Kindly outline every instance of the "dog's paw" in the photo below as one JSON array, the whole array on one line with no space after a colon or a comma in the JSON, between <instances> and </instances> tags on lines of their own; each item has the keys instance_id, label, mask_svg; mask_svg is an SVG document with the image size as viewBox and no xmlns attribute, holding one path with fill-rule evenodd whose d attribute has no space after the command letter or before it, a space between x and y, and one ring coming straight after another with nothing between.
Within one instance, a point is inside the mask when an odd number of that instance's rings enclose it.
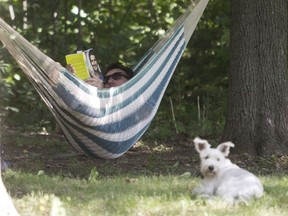
<instances>
[{"instance_id":1,"label":"dog's paw","mask_svg":"<svg viewBox=\"0 0 288 216\"><path fill-rule=\"evenodd\" d=\"M191 193L191 199L201 199L205 200L208 199L212 199L210 198L214 197L208 194L196 192L193 190Z\"/></svg>"},{"instance_id":2,"label":"dog's paw","mask_svg":"<svg viewBox=\"0 0 288 216\"><path fill-rule=\"evenodd\" d=\"M196 195L201 194L201 190L202 191L200 187L197 187L193 189L191 193L192 195Z\"/></svg>"},{"instance_id":3,"label":"dog's paw","mask_svg":"<svg viewBox=\"0 0 288 216\"><path fill-rule=\"evenodd\" d=\"M208 192L204 189L206 188L201 187L197 187L193 189L192 192L193 195L203 195L207 194L207 195L210 193L206 193Z\"/></svg>"}]
</instances>

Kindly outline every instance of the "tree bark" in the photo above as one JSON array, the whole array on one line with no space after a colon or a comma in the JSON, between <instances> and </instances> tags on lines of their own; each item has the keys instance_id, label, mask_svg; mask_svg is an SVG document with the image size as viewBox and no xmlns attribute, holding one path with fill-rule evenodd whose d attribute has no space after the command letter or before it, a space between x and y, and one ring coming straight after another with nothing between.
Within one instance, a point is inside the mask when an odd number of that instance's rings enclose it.
<instances>
[{"instance_id":1,"label":"tree bark","mask_svg":"<svg viewBox=\"0 0 288 216\"><path fill-rule=\"evenodd\" d=\"M225 141L229 140L234 142L236 147L235 151L239 153L248 153L254 155L265 155L278 154L283 155L288 153L288 83L287 52L287 0L231 0L231 59L228 77L229 77L229 96L226 123L221 141Z\"/></svg>"}]
</instances>

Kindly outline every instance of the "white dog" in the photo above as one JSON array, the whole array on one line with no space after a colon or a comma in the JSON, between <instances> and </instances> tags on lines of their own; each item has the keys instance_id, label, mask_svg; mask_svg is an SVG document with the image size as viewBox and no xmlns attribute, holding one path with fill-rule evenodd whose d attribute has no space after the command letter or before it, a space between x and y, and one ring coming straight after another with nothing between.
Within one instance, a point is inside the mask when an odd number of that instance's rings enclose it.
<instances>
[{"instance_id":1,"label":"white dog","mask_svg":"<svg viewBox=\"0 0 288 216\"><path fill-rule=\"evenodd\" d=\"M239 167L231 162L227 157L230 151L230 147L234 147L234 144L231 142L226 142L219 145L216 149L210 148L210 144L205 140L196 137L194 140L195 147L197 151L200 155L201 163L201 173L203 177L202 185L198 187L193 190L192 194L198 194L205 197L219 196L229 203L234 204L241 201L247 202L253 198L260 198L263 194L263 188L262 184L258 178L253 174Z\"/></svg>"}]
</instances>

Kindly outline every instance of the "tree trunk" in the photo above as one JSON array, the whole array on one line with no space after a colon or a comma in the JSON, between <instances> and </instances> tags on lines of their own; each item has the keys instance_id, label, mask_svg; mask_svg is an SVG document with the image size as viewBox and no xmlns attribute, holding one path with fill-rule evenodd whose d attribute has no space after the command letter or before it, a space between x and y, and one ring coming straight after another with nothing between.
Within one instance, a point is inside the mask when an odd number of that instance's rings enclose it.
<instances>
[{"instance_id":1,"label":"tree trunk","mask_svg":"<svg viewBox=\"0 0 288 216\"><path fill-rule=\"evenodd\" d=\"M288 83L287 52L287 0L262 0L258 1L244 0L231 0L231 64L229 70L229 95L227 116L222 141L229 140L235 142L237 153L248 153L254 155L265 155L278 154L282 155L288 153Z\"/></svg>"}]
</instances>

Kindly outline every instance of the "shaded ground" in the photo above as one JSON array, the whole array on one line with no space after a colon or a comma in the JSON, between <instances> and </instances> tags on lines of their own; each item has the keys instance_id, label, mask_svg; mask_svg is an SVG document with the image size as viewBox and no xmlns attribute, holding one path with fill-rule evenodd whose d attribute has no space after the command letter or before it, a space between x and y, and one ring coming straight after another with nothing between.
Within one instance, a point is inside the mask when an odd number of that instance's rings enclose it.
<instances>
[{"instance_id":1,"label":"shaded ground","mask_svg":"<svg viewBox=\"0 0 288 216\"><path fill-rule=\"evenodd\" d=\"M191 141L188 140L179 142L173 141L162 143L154 143L140 142L125 154L118 159L108 160L97 158L92 158L79 154L73 150L62 136L58 135L43 135L27 133L20 133L16 131L6 129L5 131L1 131L2 157L8 164L9 168L20 171L34 173L44 172L49 175L61 175L66 177L81 178L88 178L92 169L98 172L100 176L127 175L160 175L173 174L180 175L189 171L194 176L199 175L199 160ZM288 157L283 157L272 156L268 158L257 158L246 155L237 156L232 154L230 158L234 163L255 173L263 175L275 173L282 174L288 171Z\"/></svg>"}]
</instances>

